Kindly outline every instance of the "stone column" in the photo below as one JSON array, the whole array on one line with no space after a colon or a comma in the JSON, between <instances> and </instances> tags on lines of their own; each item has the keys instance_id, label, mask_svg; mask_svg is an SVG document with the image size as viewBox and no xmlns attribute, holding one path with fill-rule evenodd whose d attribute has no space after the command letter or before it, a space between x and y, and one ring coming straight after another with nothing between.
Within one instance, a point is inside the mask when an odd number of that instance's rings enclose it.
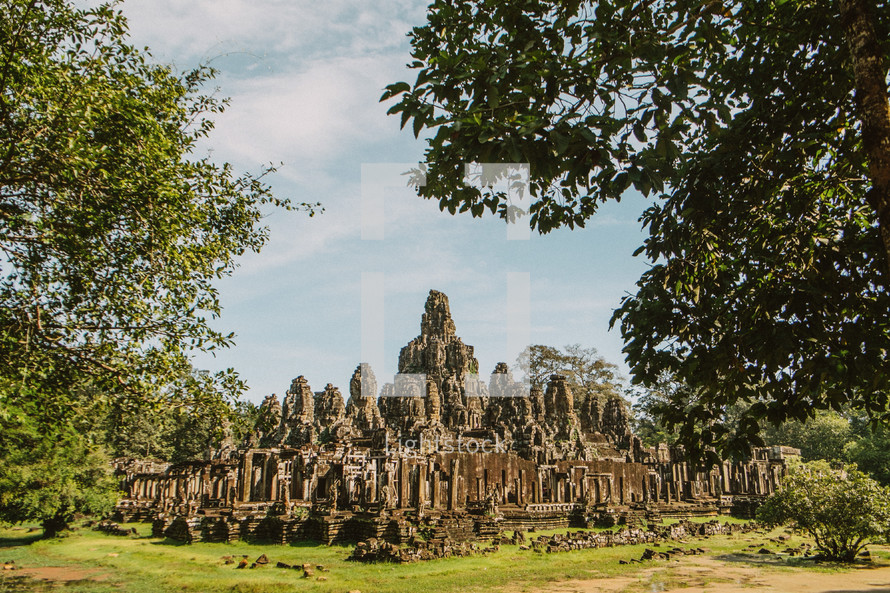
<instances>
[{"instance_id":1,"label":"stone column","mask_svg":"<svg viewBox=\"0 0 890 593\"><path fill-rule=\"evenodd\" d=\"M517 482L516 488L517 492L516 499L518 505L524 505L526 500L526 496L527 480L526 470L519 470L519 476Z\"/></svg>"},{"instance_id":2,"label":"stone column","mask_svg":"<svg viewBox=\"0 0 890 593\"><path fill-rule=\"evenodd\" d=\"M427 479L427 468L426 464L418 464L417 481L417 508L419 509L423 507L426 501Z\"/></svg>"},{"instance_id":3,"label":"stone column","mask_svg":"<svg viewBox=\"0 0 890 593\"><path fill-rule=\"evenodd\" d=\"M409 469L407 460L404 458L399 459L399 488L397 508L403 508L411 505L408 499L409 487Z\"/></svg>"},{"instance_id":4,"label":"stone column","mask_svg":"<svg viewBox=\"0 0 890 593\"><path fill-rule=\"evenodd\" d=\"M460 465L459 463L459 459L456 458L451 460L450 475L450 480L449 489L450 487L448 510L454 510L458 508L460 503L458 499L459 494L458 491L458 481Z\"/></svg>"},{"instance_id":5,"label":"stone column","mask_svg":"<svg viewBox=\"0 0 890 593\"><path fill-rule=\"evenodd\" d=\"M253 452L246 452L241 465L242 485L240 500L244 502L250 502L251 487L253 470Z\"/></svg>"}]
</instances>

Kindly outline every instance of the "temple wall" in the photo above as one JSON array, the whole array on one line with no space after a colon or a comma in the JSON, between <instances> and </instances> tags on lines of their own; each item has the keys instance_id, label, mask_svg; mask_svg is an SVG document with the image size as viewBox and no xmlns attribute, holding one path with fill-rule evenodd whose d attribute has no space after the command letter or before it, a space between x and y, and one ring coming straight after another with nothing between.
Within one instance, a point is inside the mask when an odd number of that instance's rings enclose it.
<instances>
[{"instance_id":1,"label":"temple wall","mask_svg":"<svg viewBox=\"0 0 890 593\"><path fill-rule=\"evenodd\" d=\"M342 509L384 504L388 508L454 510L487 504L521 506L548 504L571 504L620 506L697 501L735 495L765 496L774 491L783 472L785 461L760 459L746 462L726 462L707 472L697 471L687 462L623 462L612 460L562 460L543 465L511 453L433 453L421 455L367 451L358 456L360 463L346 463L334 453L300 450L257 449L245 451L237 463L211 462L174 465L157 474L120 472L125 500L161 511L184 506L194 509L232 508L240 505L271 504L306 506L321 501Z\"/></svg>"}]
</instances>

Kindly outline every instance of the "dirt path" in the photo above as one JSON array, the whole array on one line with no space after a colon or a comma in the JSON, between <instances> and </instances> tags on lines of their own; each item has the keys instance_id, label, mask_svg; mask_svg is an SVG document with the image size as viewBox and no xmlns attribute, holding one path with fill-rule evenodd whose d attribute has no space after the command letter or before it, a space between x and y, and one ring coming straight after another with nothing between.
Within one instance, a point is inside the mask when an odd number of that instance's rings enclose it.
<instances>
[{"instance_id":1,"label":"dirt path","mask_svg":"<svg viewBox=\"0 0 890 593\"><path fill-rule=\"evenodd\" d=\"M18 577L25 577L36 580L43 580L57 582L74 582L88 580L98 581L107 580L108 574L102 574L100 569L94 568L81 568L68 566L62 567L44 566L46 567L39 567L21 568L3 575L11 578Z\"/></svg>"},{"instance_id":2,"label":"dirt path","mask_svg":"<svg viewBox=\"0 0 890 593\"><path fill-rule=\"evenodd\" d=\"M730 556L719 559L709 557L693 556L670 562L660 562L632 577L619 577L559 582L533 591L533 593L661 593L677 592L688 593L890 593L890 566L874 567L863 565L841 572L823 572L800 568L778 568L765 564L758 566L757 559L746 556Z\"/></svg>"}]
</instances>

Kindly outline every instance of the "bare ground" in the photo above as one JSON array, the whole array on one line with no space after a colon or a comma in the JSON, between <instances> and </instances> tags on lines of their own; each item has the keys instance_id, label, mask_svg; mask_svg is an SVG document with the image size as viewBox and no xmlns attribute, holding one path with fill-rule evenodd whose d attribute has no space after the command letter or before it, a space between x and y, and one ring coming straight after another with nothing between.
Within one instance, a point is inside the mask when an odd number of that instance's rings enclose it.
<instances>
[{"instance_id":1,"label":"bare ground","mask_svg":"<svg viewBox=\"0 0 890 593\"><path fill-rule=\"evenodd\" d=\"M664 593L670 592L695 593L890 593L890 566L884 565L875 566L863 564L836 572L818 571L812 569L780 567L769 561L747 554L717 557L689 556L673 561L653 562L653 566L632 577L597 578L553 583L544 588L531 590L531 593ZM508 593L517 593L517 589Z\"/></svg>"}]
</instances>

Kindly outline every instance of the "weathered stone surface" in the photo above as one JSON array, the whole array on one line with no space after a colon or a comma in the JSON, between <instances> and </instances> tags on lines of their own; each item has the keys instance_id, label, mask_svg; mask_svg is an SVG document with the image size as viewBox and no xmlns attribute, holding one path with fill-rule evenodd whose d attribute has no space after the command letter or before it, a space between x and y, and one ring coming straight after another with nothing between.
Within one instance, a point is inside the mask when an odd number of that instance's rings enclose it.
<instances>
[{"instance_id":1,"label":"weathered stone surface","mask_svg":"<svg viewBox=\"0 0 890 593\"><path fill-rule=\"evenodd\" d=\"M240 538L285 543L306 538L325 541L368 540L356 553L406 561L480 551L463 543L481 540L505 543L502 530L517 530L511 541L519 545L523 531L593 525L610 527L619 524L639 530L665 510L673 515L713 515L730 512L750 516L761 500L775 489L792 449L779 447L756 449L750 462L725 462L705 470L688 460L681 448L646 448L630 433L628 411L620 398L603 395L575 396L565 376L553 375L544 389L516 383L506 363L498 363L489 377L480 377L473 349L458 337L446 295L431 290L422 318L420 335L401 350L398 375L377 392L377 379L368 364L358 365L350 380L348 404L333 384L314 394L303 375L294 379L282 402L272 395L263 402L255 430L240 447L217 451L209 461L171 465L148 461L118 460L116 464L126 496L118 505L115 518L120 521L151 520L153 535L185 541L231 542ZM531 549L557 551L583 543L559 540L531 543ZM428 545L415 537L426 532Z\"/></svg>"},{"instance_id":2,"label":"weathered stone surface","mask_svg":"<svg viewBox=\"0 0 890 593\"><path fill-rule=\"evenodd\" d=\"M383 421L377 402L377 382L373 371L368 363L362 363L356 369L350 381L350 397L346 407L346 416L350 424L360 433L368 433L383 427Z\"/></svg>"},{"instance_id":3,"label":"weathered stone surface","mask_svg":"<svg viewBox=\"0 0 890 593\"><path fill-rule=\"evenodd\" d=\"M96 524L93 528L94 531L100 531L112 535L129 537L138 535L137 530L134 528L125 529L116 523L111 521L104 520Z\"/></svg>"},{"instance_id":4,"label":"weathered stone surface","mask_svg":"<svg viewBox=\"0 0 890 593\"><path fill-rule=\"evenodd\" d=\"M298 447L314 442L317 434L314 424L314 411L315 405L314 396L307 380L301 375L294 379L285 396L282 412L282 425L279 431L281 445Z\"/></svg>"},{"instance_id":5,"label":"weathered stone surface","mask_svg":"<svg viewBox=\"0 0 890 593\"><path fill-rule=\"evenodd\" d=\"M329 383L322 392L316 394L314 413L317 425L326 429L330 429L341 423L345 416L345 406L343 396L338 389Z\"/></svg>"}]
</instances>

